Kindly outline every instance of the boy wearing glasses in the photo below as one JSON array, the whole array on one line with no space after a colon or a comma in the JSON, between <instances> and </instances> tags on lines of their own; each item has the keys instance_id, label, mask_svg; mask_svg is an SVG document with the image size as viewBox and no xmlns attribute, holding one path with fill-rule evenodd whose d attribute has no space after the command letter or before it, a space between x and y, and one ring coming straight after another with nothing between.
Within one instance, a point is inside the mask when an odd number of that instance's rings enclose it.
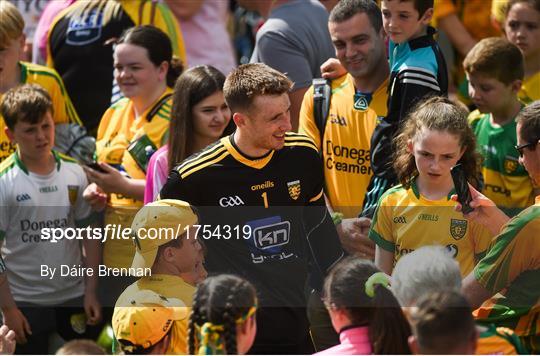
<instances>
[{"instance_id":1,"label":"boy wearing glasses","mask_svg":"<svg viewBox=\"0 0 540 356\"><path fill-rule=\"evenodd\" d=\"M509 216L513 216L533 203L535 190L531 181L524 167L519 164L519 154L515 147L517 143L515 118L523 106L518 99L517 93L519 92L524 74L523 58L518 48L503 38L488 38L479 42L468 54L463 63L469 83L469 94L477 108L469 117L470 123L476 135L478 149L483 157L482 172L484 184L482 192Z\"/></svg>"}]
</instances>

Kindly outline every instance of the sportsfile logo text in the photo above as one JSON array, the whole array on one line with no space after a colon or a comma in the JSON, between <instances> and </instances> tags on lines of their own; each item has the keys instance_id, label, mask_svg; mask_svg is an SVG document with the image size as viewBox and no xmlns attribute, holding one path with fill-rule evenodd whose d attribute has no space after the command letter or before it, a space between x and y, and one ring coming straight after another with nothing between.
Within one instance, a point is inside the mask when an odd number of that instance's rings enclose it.
<instances>
[{"instance_id":1,"label":"sportsfile logo text","mask_svg":"<svg viewBox=\"0 0 540 356\"><path fill-rule=\"evenodd\" d=\"M186 226L178 225L176 229L171 227L165 228L139 228L135 233L129 227L125 228L120 225L112 224L108 224L103 228L96 228L88 227L84 228L60 227L45 227L41 229L41 241L49 241L55 243L63 239L70 240L77 240L90 239L99 240L103 243L108 240L128 240L136 237L139 239L162 240L170 240L185 234L186 239L194 239L201 238L207 240L212 238L228 240L231 239L250 239L252 235L252 228L248 225L220 225L216 226L195 224L190 226Z\"/></svg>"},{"instance_id":2,"label":"sportsfile logo text","mask_svg":"<svg viewBox=\"0 0 540 356\"><path fill-rule=\"evenodd\" d=\"M108 240L129 240L134 238L135 236L140 239L164 239L166 240L173 239L183 234L187 231L187 227L183 227L182 225L178 225L176 229L172 228L140 228L134 233L129 227L125 228L120 225L112 224L108 224L103 228L94 228L90 227L82 228L74 228L70 227L66 228L57 227L47 228L41 228L41 240L50 241L55 243L63 239L70 240L79 240L88 239L101 240L103 243Z\"/></svg>"}]
</instances>

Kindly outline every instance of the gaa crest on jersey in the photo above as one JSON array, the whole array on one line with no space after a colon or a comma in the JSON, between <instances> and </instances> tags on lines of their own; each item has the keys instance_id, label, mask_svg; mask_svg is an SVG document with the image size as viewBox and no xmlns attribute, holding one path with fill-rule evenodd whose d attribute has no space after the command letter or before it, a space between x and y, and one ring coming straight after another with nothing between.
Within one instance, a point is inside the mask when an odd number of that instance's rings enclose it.
<instances>
[{"instance_id":1,"label":"gaa crest on jersey","mask_svg":"<svg viewBox=\"0 0 540 356\"><path fill-rule=\"evenodd\" d=\"M468 224L467 220L455 219L451 219L450 229L450 233L451 235L455 240L459 240L465 236L467 230L467 226Z\"/></svg>"},{"instance_id":2,"label":"gaa crest on jersey","mask_svg":"<svg viewBox=\"0 0 540 356\"><path fill-rule=\"evenodd\" d=\"M504 162L504 169L507 174L510 174L514 172L519 166L518 160L514 157L508 156L506 156Z\"/></svg>"},{"instance_id":3,"label":"gaa crest on jersey","mask_svg":"<svg viewBox=\"0 0 540 356\"><path fill-rule=\"evenodd\" d=\"M77 185L68 185L68 194L69 200L71 205L75 205L75 204L77 200L79 190L79 186Z\"/></svg>"},{"instance_id":4,"label":"gaa crest on jersey","mask_svg":"<svg viewBox=\"0 0 540 356\"><path fill-rule=\"evenodd\" d=\"M290 196L293 200L297 200L299 198L301 191L301 187L300 182L299 180L295 180L297 181L287 182L288 190L288 192Z\"/></svg>"}]
</instances>

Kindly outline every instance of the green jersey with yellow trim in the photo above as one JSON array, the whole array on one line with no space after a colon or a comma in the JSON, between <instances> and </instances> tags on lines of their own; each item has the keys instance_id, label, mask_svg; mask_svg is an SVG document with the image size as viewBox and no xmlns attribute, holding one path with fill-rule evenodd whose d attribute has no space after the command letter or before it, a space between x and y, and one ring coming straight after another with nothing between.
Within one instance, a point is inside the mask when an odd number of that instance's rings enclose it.
<instances>
[{"instance_id":1,"label":"green jersey with yellow trim","mask_svg":"<svg viewBox=\"0 0 540 356\"><path fill-rule=\"evenodd\" d=\"M520 336L536 336L537 340L536 345L540 347L540 292L540 195L535 204L522 212L509 221L503 228L500 234L494 238L486 255L474 269L474 274L477 281L489 291L493 293L494 297L484 303L480 308L475 311L475 316L479 321L493 323L511 328Z\"/></svg>"},{"instance_id":2,"label":"green jersey with yellow trim","mask_svg":"<svg viewBox=\"0 0 540 356\"><path fill-rule=\"evenodd\" d=\"M204 242L207 249L206 265L209 273L233 273L250 280L257 288L261 307L272 307L266 323L283 325L288 327L268 330L263 339L282 344L299 344L306 335L298 331L307 330L305 310L297 308L306 306L304 292L309 270L324 274L343 254L335 228L326 208L322 191L323 177L320 159L315 146L309 138L301 134L286 133L284 147L279 150L272 150L262 157L255 158L244 155L234 143L233 135L223 138L196 155L187 159L172 171L160 194L161 198L186 200L199 210L201 228L197 237ZM278 313L284 308L290 311Z\"/></svg>"},{"instance_id":3,"label":"green jersey with yellow trim","mask_svg":"<svg viewBox=\"0 0 540 356\"><path fill-rule=\"evenodd\" d=\"M473 268L476 262L486 250L491 239L489 231L478 224L464 218L462 214L454 210L455 202L449 199L453 191L440 200L428 200L420 194L414 181L410 189L405 189L402 184L390 189L381 197L372 221L369 236L380 248L394 253L394 266L400 257L423 246L436 244L444 246L450 251L459 264L462 276L466 276Z\"/></svg>"},{"instance_id":4,"label":"green jersey with yellow trim","mask_svg":"<svg viewBox=\"0 0 540 356\"><path fill-rule=\"evenodd\" d=\"M476 136L478 149L484 158L482 169L484 184L482 192L508 214L513 216L532 204L534 199L532 182L525 168L518 162L519 154L515 148L517 143L516 124L514 120L502 126L493 125L490 113L482 114L477 110L469 114L469 122Z\"/></svg>"}]
</instances>

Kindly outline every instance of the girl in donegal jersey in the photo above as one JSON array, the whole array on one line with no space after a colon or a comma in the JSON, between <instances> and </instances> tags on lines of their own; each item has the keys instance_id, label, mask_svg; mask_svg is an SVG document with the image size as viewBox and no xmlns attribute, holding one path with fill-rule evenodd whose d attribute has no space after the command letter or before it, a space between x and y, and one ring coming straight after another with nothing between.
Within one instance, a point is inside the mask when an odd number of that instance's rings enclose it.
<instances>
[{"instance_id":1,"label":"girl in donegal jersey","mask_svg":"<svg viewBox=\"0 0 540 356\"><path fill-rule=\"evenodd\" d=\"M153 26L135 26L124 32L117 42L114 52L114 75L125 98L112 105L101 118L97 135L96 150L98 164L84 168L92 184L86 188L84 196L95 208L102 208L106 203L105 218L105 225L116 227L124 232L130 227L135 213L143 206L144 189L148 160L153 153L166 143L172 104L172 88L182 69L180 63L174 58L170 39L164 32ZM107 267L120 268L127 268L131 267L136 248L131 240L107 238L103 247L103 262ZM132 282L133 277L121 276L102 279L105 302L113 305L118 295Z\"/></svg>"},{"instance_id":2,"label":"girl in donegal jersey","mask_svg":"<svg viewBox=\"0 0 540 356\"><path fill-rule=\"evenodd\" d=\"M386 191L380 200L371 225L369 237L377 244L375 262L385 273L391 274L394 265L401 256L425 245L439 244L446 247L458 262L463 276L467 275L488 247L491 236L487 229L466 219L454 210L455 202L449 199L454 192L454 186L450 171L452 166L461 163L464 168L468 181L475 185L480 160L477 154L474 135L467 121L467 111L445 98L435 97L422 102L410 114L399 136L395 139L396 151L394 167L401 184Z\"/></svg>"},{"instance_id":3,"label":"girl in donegal jersey","mask_svg":"<svg viewBox=\"0 0 540 356\"><path fill-rule=\"evenodd\" d=\"M205 355L216 354L245 354L252 346L256 333L256 319L257 301L255 288L248 281L233 275L223 274L208 278L197 287L193 303L188 329L188 342L189 354Z\"/></svg>"}]
</instances>

